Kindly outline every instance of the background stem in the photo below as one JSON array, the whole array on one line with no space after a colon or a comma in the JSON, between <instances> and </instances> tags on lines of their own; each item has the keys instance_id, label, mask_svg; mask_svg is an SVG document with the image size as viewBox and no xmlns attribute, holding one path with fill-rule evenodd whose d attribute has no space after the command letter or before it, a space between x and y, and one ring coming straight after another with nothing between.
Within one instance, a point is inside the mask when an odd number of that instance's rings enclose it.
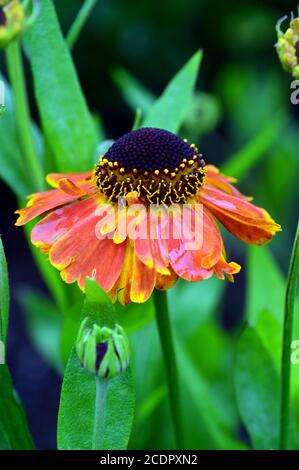
<instances>
[{"instance_id":1,"label":"background stem","mask_svg":"<svg viewBox=\"0 0 299 470\"><path fill-rule=\"evenodd\" d=\"M299 222L298 224L290 262L285 301L284 326L283 337L282 360L281 375L282 373L281 388L281 399L280 422L280 449L284 450L287 449L288 443L289 415L290 409L291 361L290 359L291 345L293 334L293 326L294 308L296 293L296 288L299 272Z\"/></svg>"},{"instance_id":2,"label":"background stem","mask_svg":"<svg viewBox=\"0 0 299 470\"><path fill-rule=\"evenodd\" d=\"M181 408L180 391L174 345L169 316L167 296L166 291L154 290L154 299L157 323L164 360L164 364L168 385L168 390L175 435L177 448L181 449L183 445L183 437L181 415Z\"/></svg>"},{"instance_id":3,"label":"background stem","mask_svg":"<svg viewBox=\"0 0 299 470\"><path fill-rule=\"evenodd\" d=\"M13 92L17 129L20 140L21 147L24 154L24 168L26 176L31 179L34 191L43 190L44 182L43 172L34 146L29 109L24 76L23 66L19 41L15 39L6 49L6 58L8 73Z\"/></svg>"},{"instance_id":4,"label":"background stem","mask_svg":"<svg viewBox=\"0 0 299 470\"><path fill-rule=\"evenodd\" d=\"M68 33L66 38L66 42L70 50L73 47L84 25L88 18L91 11L97 2L97 0L85 0L85 1L80 10Z\"/></svg>"}]
</instances>

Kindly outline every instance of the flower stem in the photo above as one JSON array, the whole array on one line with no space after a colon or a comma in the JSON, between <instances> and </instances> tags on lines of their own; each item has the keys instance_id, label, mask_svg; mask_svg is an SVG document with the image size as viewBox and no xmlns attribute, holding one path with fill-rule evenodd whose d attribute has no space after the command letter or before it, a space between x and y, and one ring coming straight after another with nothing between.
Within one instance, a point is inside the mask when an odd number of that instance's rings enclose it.
<instances>
[{"instance_id":1,"label":"flower stem","mask_svg":"<svg viewBox=\"0 0 299 470\"><path fill-rule=\"evenodd\" d=\"M105 416L106 400L107 394L108 380L95 376L96 384L96 392L95 407L94 424L92 444L92 450L101 450L102 446L102 442L104 431Z\"/></svg>"},{"instance_id":2,"label":"flower stem","mask_svg":"<svg viewBox=\"0 0 299 470\"><path fill-rule=\"evenodd\" d=\"M86 22L91 11L97 2L97 0L85 0L85 1L80 10L68 33L66 38L66 42L70 50L73 47L85 23Z\"/></svg>"},{"instance_id":3,"label":"flower stem","mask_svg":"<svg viewBox=\"0 0 299 470\"><path fill-rule=\"evenodd\" d=\"M169 398L177 447L180 450L183 446L183 437L181 415L180 386L179 386L177 368L174 345L169 316L167 296L166 291L154 290L154 299L156 314L156 319L163 353L165 370L167 378Z\"/></svg>"},{"instance_id":4,"label":"flower stem","mask_svg":"<svg viewBox=\"0 0 299 470\"><path fill-rule=\"evenodd\" d=\"M14 40L6 49L6 59L8 72L13 92L15 107L17 129L20 140L21 147L25 158L25 174L30 177L33 185L33 190L38 191L43 189L44 183L43 172L35 150L31 126L31 122L26 91L23 67L19 40Z\"/></svg>"},{"instance_id":5,"label":"flower stem","mask_svg":"<svg viewBox=\"0 0 299 470\"><path fill-rule=\"evenodd\" d=\"M283 450L287 449L288 443L289 415L290 411L291 360L290 359L291 344L293 335L293 328L294 308L296 293L296 289L299 273L299 222L298 224L290 262L285 300L284 324L281 371L282 376L281 385L281 397L280 420L280 449Z\"/></svg>"}]
</instances>

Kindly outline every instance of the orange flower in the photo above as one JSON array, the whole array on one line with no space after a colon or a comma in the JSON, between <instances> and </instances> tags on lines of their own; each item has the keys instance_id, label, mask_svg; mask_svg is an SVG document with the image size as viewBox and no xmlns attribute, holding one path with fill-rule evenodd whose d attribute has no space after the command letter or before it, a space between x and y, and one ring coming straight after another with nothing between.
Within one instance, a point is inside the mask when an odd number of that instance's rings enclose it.
<instances>
[{"instance_id":1,"label":"orange flower","mask_svg":"<svg viewBox=\"0 0 299 470\"><path fill-rule=\"evenodd\" d=\"M146 301L151 295L154 288L166 289L173 285L179 277L189 281L197 281L209 278L215 273L220 279L226 278L233 282L233 275L239 272L240 266L234 262L227 262L223 241L215 217L235 236L248 243L261 245L271 240L275 233L281 229L264 209L255 206L231 184L234 180L221 174L217 168L206 164L196 146L163 129L144 128L126 134L114 143L92 172L77 174L49 174L46 181L56 189L30 195L27 207L18 211L20 217L15 225L22 225L42 214L46 215L32 230L32 243L48 254L50 262L61 271L62 278L69 283L77 281L83 291L87 276L92 276L114 301L118 299L123 304Z\"/></svg>"}]
</instances>

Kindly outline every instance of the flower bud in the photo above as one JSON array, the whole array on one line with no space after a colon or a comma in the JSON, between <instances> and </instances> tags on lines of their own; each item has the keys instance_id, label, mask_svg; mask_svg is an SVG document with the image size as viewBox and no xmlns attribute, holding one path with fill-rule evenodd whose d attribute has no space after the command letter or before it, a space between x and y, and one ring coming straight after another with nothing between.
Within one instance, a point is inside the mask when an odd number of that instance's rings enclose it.
<instances>
[{"instance_id":1,"label":"flower bud","mask_svg":"<svg viewBox=\"0 0 299 470\"><path fill-rule=\"evenodd\" d=\"M4 47L11 41L17 37L23 30L26 22L26 18L25 11L23 6L19 0L14 0L8 1L0 0L0 48Z\"/></svg>"},{"instance_id":2,"label":"flower bud","mask_svg":"<svg viewBox=\"0 0 299 470\"><path fill-rule=\"evenodd\" d=\"M114 328L102 327L94 323L88 327L88 316L83 321L80 327L77 338L76 347L76 351L82 366L92 373L97 375L102 378L111 378L126 370L128 366L130 353L129 350L129 341L127 336L123 329L120 325L116 324Z\"/></svg>"},{"instance_id":3,"label":"flower bud","mask_svg":"<svg viewBox=\"0 0 299 470\"><path fill-rule=\"evenodd\" d=\"M289 27L284 34L280 29L281 23L288 17L285 17L278 21L276 29L277 30L278 40L275 46L276 46L277 52L282 65L285 70L291 73L294 78L299 79L299 18L292 18L290 22Z\"/></svg>"}]
</instances>

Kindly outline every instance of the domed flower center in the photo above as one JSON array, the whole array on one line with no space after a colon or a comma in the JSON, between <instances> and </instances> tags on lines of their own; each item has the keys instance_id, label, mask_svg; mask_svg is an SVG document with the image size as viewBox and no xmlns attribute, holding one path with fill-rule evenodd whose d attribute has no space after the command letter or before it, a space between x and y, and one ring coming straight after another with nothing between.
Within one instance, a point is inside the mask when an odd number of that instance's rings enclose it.
<instances>
[{"instance_id":1,"label":"domed flower center","mask_svg":"<svg viewBox=\"0 0 299 470\"><path fill-rule=\"evenodd\" d=\"M7 25L6 24L6 17L3 7L0 6L0 27L3 26Z\"/></svg>"},{"instance_id":2,"label":"domed flower center","mask_svg":"<svg viewBox=\"0 0 299 470\"><path fill-rule=\"evenodd\" d=\"M100 191L106 195L109 200L116 202L118 197L125 196L130 192L136 191L141 200L146 203L163 204L183 203L196 194L203 183L205 172L205 163L196 146L178 137L174 134L165 130L153 128L142 128L124 135L113 144L108 151L100 160L95 172L96 181Z\"/></svg>"}]
</instances>

